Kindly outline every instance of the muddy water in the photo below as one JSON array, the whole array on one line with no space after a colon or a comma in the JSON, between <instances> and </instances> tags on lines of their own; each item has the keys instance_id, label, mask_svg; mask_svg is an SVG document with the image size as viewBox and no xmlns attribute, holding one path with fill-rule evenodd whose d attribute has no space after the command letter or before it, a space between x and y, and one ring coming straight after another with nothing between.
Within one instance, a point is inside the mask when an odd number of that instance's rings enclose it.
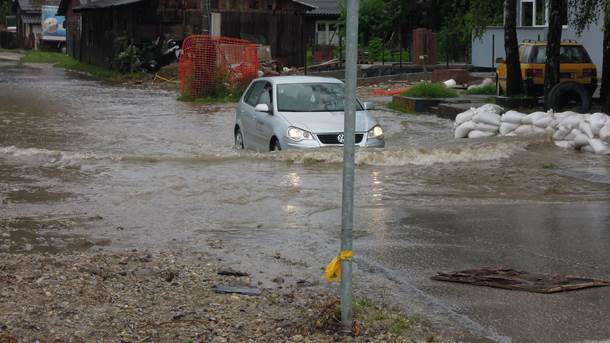
<instances>
[{"instance_id":1,"label":"muddy water","mask_svg":"<svg viewBox=\"0 0 610 343\"><path fill-rule=\"evenodd\" d=\"M204 249L224 262L249 271L265 286L278 286L269 280L281 275L285 287L301 279L314 283L320 282L320 268L337 252L340 221L341 150L261 154L235 151L232 146L233 105L202 106L177 102L175 93L141 86L129 88L105 84L45 66L25 66L0 60L0 251L12 251L73 249L83 246L93 249ZM492 266L610 278L610 213L609 158L562 150L543 140L494 139L458 142L452 139L452 122L432 116L412 116L381 109L373 111L387 131L387 149L357 152L356 204L356 284L359 291L398 304L456 331L500 341L526 341L549 342L610 338L610 315L610 294L600 289L550 297L430 282L429 278L434 272ZM543 168L552 164L562 172Z\"/></svg>"}]
</instances>

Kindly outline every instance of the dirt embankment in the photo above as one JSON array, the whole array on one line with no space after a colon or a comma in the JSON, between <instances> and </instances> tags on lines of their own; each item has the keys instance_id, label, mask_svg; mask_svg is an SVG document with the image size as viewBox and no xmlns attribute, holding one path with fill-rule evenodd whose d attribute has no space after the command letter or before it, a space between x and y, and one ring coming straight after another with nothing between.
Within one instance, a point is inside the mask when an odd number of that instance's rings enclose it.
<instances>
[{"instance_id":1,"label":"dirt embankment","mask_svg":"<svg viewBox=\"0 0 610 343\"><path fill-rule=\"evenodd\" d=\"M114 254L103 254L87 252L73 252L60 254L33 253L29 254L0 253L0 342L40 341L45 342L91 342L95 341L130 342L329 342L333 341L362 342L428 342L440 340L428 327L393 310L377 306L365 300L355 302L355 335L342 333L338 324L338 303L336 298L303 282L277 290L264 290L257 296L215 293L215 285L252 285L249 276L237 276L230 270L222 270L206 261L206 255L131 252Z\"/></svg>"}]
</instances>

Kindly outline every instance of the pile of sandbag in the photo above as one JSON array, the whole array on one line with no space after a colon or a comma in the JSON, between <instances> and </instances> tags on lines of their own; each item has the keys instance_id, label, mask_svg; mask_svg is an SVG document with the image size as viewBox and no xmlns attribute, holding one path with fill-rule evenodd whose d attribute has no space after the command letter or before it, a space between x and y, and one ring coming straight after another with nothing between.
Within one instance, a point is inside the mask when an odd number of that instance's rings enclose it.
<instances>
[{"instance_id":1,"label":"pile of sandbag","mask_svg":"<svg viewBox=\"0 0 610 343\"><path fill-rule=\"evenodd\" d=\"M610 116L602 113L588 114L582 114L571 112L553 113L552 111L546 112L537 112L526 114L515 111L505 112L500 106L489 104L476 108L472 108L458 115L454 123L455 133L455 138L477 138L495 136L513 136L546 135L550 136L558 147L578 149L599 154L610 154Z\"/></svg>"}]
</instances>

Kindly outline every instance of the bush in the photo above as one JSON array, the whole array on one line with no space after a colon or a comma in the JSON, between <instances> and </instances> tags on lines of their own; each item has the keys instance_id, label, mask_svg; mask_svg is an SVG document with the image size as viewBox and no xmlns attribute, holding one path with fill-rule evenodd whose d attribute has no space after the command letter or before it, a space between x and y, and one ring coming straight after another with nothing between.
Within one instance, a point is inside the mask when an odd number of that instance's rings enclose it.
<instances>
[{"instance_id":1,"label":"bush","mask_svg":"<svg viewBox=\"0 0 610 343\"><path fill-rule=\"evenodd\" d=\"M367 49L368 56L371 60L375 61L396 62L400 62L400 51L393 51L385 47L382 38L372 38L369 42ZM402 57L402 61L406 62L410 61L410 54L408 49L403 49Z\"/></svg>"},{"instance_id":2,"label":"bush","mask_svg":"<svg viewBox=\"0 0 610 343\"><path fill-rule=\"evenodd\" d=\"M415 86L402 93L401 95L410 97L421 98L449 98L458 96L457 92L451 89L447 88L444 84L438 83L423 82Z\"/></svg>"},{"instance_id":3,"label":"bush","mask_svg":"<svg viewBox=\"0 0 610 343\"><path fill-rule=\"evenodd\" d=\"M496 86L494 85L485 85L487 86L473 88L466 91L467 94L476 95L495 95L496 93Z\"/></svg>"}]
</instances>

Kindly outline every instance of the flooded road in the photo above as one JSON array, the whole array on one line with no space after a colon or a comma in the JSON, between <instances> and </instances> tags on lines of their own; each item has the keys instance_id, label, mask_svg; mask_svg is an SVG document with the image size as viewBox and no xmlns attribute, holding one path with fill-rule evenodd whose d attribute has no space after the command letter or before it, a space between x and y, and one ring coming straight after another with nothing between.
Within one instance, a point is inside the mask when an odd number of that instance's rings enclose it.
<instances>
[{"instance_id":1,"label":"flooded road","mask_svg":"<svg viewBox=\"0 0 610 343\"><path fill-rule=\"evenodd\" d=\"M303 279L315 284L321 281L321 268L337 253L340 224L341 150L257 154L234 151L232 133L234 118L233 105L199 105L177 102L175 92L109 85L45 66L25 66L0 60L0 251L56 251L84 246L93 249L174 249L206 251L228 264L252 273L265 287L278 286L270 280L282 276L287 286ZM420 314L450 330L502 342L563 342L610 339L610 287L562 294L542 295L436 282L428 278L437 272L486 267L514 268L535 272L552 272L610 279L610 158L560 149L541 139L523 141L500 138L472 141L453 141L452 122L432 116L403 115L382 108L373 112L386 130L387 149L357 152L355 243L355 285L358 292L402 306L407 312Z\"/></svg>"}]
</instances>

